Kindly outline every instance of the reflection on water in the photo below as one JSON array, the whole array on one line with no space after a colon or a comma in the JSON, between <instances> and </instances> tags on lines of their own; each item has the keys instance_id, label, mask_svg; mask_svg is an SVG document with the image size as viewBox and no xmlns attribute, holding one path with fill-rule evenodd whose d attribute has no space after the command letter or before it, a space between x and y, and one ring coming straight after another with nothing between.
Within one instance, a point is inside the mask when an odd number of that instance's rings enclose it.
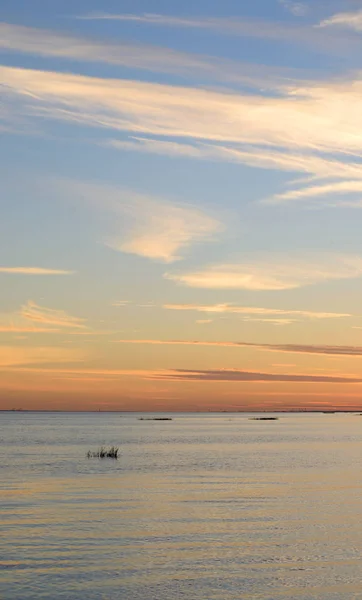
<instances>
[{"instance_id":1,"label":"reflection on water","mask_svg":"<svg viewBox=\"0 0 362 600\"><path fill-rule=\"evenodd\" d=\"M1 413L1 497L3 532L1 547L1 598L5 600L49 599L196 600L277 599L320 600L362 599L362 522L361 481L362 417L351 415L281 415L278 421L249 421L247 415L174 415L172 421L138 421L138 415ZM116 461L84 458L87 451L114 444L120 447L120 458Z\"/></svg>"}]
</instances>

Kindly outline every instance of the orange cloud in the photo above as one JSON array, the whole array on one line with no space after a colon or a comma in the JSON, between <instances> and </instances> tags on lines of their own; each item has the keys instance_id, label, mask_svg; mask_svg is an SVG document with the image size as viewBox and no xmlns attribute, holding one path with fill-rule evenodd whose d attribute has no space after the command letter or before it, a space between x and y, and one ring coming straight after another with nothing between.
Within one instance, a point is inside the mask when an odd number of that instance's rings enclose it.
<instances>
[{"instance_id":1,"label":"orange cloud","mask_svg":"<svg viewBox=\"0 0 362 600\"><path fill-rule=\"evenodd\" d=\"M53 347L33 347L11 346L0 346L0 368L17 367L21 365L30 365L42 363L44 364L49 363L69 363L83 361L84 359L84 352L77 349L68 349Z\"/></svg>"},{"instance_id":2,"label":"orange cloud","mask_svg":"<svg viewBox=\"0 0 362 600\"><path fill-rule=\"evenodd\" d=\"M274 290L293 289L326 281L332 280L362 278L362 257L357 255L329 254L314 255L310 253L307 257L291 256L287 258L280 256L273 257L269 256L265 258L238 264L219 264L206 267L203 270L178 274L172 273L166 273L164 277L182 285L195 288L223 289Z\"/></svg>"},{"instance_id":3,"label":"orange cloud","mask_svg":"<svg viewBox=\"0 0 362 600\"><path fill-rule=\"evenodd\" d=\"M92 335L99 334L96 332L86 331L85 319L72 316L62 310L53 309L37 305L34 301L29 300L26 304L21 307L19 311L0 315L0 332L10 332L14 333L18 332L37 333L62 333Z\"/></svg>"},{"instance_id":4,"label":"orange cloud","mask_svg":"<svg viewBox=\"0 0 362 600\"><path fill-rule=\"evenodd\" d=\"M34 302L30 300L27 304L22 307L20 311L20 316L29 321L42 324L58 326L62 328L85 328L84 322L85 320L81 318L71 316L62 310L57 310L44 307L38 305Z\"/></svg>"},{"instance_id":5,"label":"orange cloud","mask_svg":"<svg viewBox=\"0 0 362 600\"><path fill-rule=\"evenodd\" d=\"M244 371L240 370L230 370L226 369L216 370L194 370L178 369L170 373L159 376L162 380L185 381L208 381L231 382L284 382L307 383L362 383L362 378L353 378L336 376L295 374L280 374Z\"/></svg>"},{"instance_id":6,"label":"orange cloud","mask_svg":"<svg viewBox=\"0 0 362 600\"><path fill-rule=\"evenodd\" d=\"M333 356L362 356L362 346L340 346L318 345L288 344L262 344L243 342L215 341L176 340L117 340L116 343L131 344L168 345L210 346L223 347L248 348L254 348L260 350L279 352L303 354L313 354Z\"/></svg>"},{"instance_id":7,"label":"orange cloud","mask_svg":"<svg viewBox=\"0 0 362 600\"><path fill-rule=\"evenodd\" d=\"M71 275L75 273L75 271L64 270L43 268L37 267L0 267L0 273L16 274L35 275Z\"/></svg>"},{"instance_id":8,"label":"orange cloud","mask_svg":"<svg viewBox=\"0 0 362 600\"><path fill-rule=\"evenodd\" d=\"M225 313L249 315L258 315L269 316L267 315L293 316L311 319L327 319L352 317L353 315L346 313L338 313L320 312L300 310L278 309L274 308L252 307L223 303L224 304L208 305L182 304L166 304L162 307L169 310L192 311L210 313Z\"/></svg>"}]
</instances>

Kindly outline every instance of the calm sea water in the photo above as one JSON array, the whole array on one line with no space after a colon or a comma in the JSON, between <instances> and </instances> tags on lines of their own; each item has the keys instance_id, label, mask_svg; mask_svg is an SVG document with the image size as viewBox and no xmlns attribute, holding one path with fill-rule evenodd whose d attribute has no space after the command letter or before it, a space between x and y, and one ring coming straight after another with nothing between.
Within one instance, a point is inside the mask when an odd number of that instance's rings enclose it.
<instances>
[{"instance_id":1,"label":"calm sea water","mask_svg":"<svg viewBox=\"0 0 362 600\"><path fill-rule=\"evenodd\" d=\"M252 599L343 600L362 599L362 416L330 414L282 414L277 421L253 421L243 414L172 415L172 421L140 420L137 414L62 414L2 413L0 417L2 538L0 542L0 597L4 600L26 600L30 599L103 600L221 600ZM86 452L103 444L120 446L120 459L86 459Z\"/></svg>"}]
</instances>

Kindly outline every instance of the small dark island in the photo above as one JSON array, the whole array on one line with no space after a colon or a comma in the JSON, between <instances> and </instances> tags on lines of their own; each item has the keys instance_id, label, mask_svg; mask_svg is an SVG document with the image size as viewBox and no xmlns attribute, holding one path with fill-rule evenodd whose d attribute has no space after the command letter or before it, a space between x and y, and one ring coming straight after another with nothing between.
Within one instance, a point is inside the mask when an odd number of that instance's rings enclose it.
<instances>
[{"instance_id":1,"label":"small dark island","mask_svg":"<svg viewBox=\"0 0 362 600\"><path fill-rule=\"evenodd\" d=\"M278 420L278 417L250 417L249 420L266 421L273 421Z\"/></svg>"},{"instance_id":2,"label":"small dark island","mask_svg":"<svg viewBox=\"0 0 362 600\"><path fill-rule=\"evenodd\" d=\"M168 417L139 417L138 420L145 421L172 421L172 418Z\"/></svg>"}]
</instances>

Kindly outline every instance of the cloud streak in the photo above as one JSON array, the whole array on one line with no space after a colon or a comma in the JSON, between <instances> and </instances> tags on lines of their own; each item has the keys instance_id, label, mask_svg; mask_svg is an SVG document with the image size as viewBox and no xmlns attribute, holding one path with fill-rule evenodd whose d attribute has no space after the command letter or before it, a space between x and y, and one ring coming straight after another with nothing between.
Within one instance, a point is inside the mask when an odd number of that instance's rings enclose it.
<instances>
[{"instance_id":1,"label":"cloud streak","mask_svg":"<svg viewBox=\"0 0 362 600\"><path fill-rule=\"evenodd\" d=\"M362 163L354 161L347 162L324 157L314 153L297 154L274 149L258 148L249 145L227 146L223 145L197 142L191 144L132 136L127 140L106 140L103 145L126 151L140 152L173 157L220 162L220 161L245 165L250 167L294 173L304 173L311 176L304 182L329 179L329 182L319 185L307 185L303 187L298 187L262 200L262 204L278 204L291 201L322 197L327 195L354 194L360 194L362 190ZM341 204L347 206L349 202L345 201Z\"/></svg>"},{"instance_id":2,"label":"cloud streak","mask_svg":"<svg viewBox=\"0 0 362 600\"><path fill-rule=\"evenodd\" d=\"M182 304L167 304L163 305L163 308L170 310L203 312L206 313L254 315L269 315L292 316L310 319L330 319L351 317L354 315L347 313L337 313L321 312L298 310L294 310L270 308L256 307L240 306L232 304L227 304L208 305Z\"/></svg>"},{"instance_id":3,"label":"cloud streak","mask_svg":"<svg viewBox=\"0 0 362 600\"><path fill-rule=\"evenodd\" d=\"M328 27L333 26L344 27L352 29L358 32L362 31L362 10L352 12L344 12L335 14L328 18L323 20L319 25L319 27Z\"/></svg>"},{"instance_id":4,"label":"cloud streak","mask_svg":"<svg viewBox=\"0 0 362 600\"><path fill-rule=\"evenodd\" d=\"M12 274L33 275L74 275L75 271L64 270L43 268L37 267L0 267L0 273Z\"/></svg>"},{"instance_id":5,"label":"cloud streak","mask_svg":"<svg viewBox=\"0 0 362 600\"><path fill-rule=\"evenodd\" d=\"M13 120L17 118L30 120L51 119L135 134L128 140L113 140L106 142L116 148L204 160L222 160L254 167L304 173L312 177L327 180L320 185L306 181L304 186L278 194L264 201L282 202L334 194L361 192L362 120L360 109L362 94L362 81L359 75L347 80L327 82L293 84L277 86L270 97L265 93L224 92L188 87L165 85L129 80L106 79L0 66L0 81L3 91L5 114L12 114Z\"/></svg>"},{"instance_id":6,"label":"cloud streak","mask_svg":"<svg viewBox=\"0 0 362 600\"><path fill-rule=\"evenodd\" d=\"M154 345L197 346L207 346L238 348L254 348L258 350L276 352L299 354L325 355L330 356L342 356L357 357L362 356L362 347L358 346L338 346L320 345L288 344L261 344L245 342L221 341L207 341L185 340L117 340L116 343L129 344Z\"/></svg>"},{"instance_id":7,"label":"cloud streak","mask_svg":"<svg viewBox=\"0 0 362 600\"><path fill-rule=\"evenodd\" d=\"M0 315L0 332L19 333L17 332L38 333L64 333L81 335L86 335L97 334L97 332L86 331L85 319L72 316L62 310L53 309L41 306L30 300L26 304L21 307L19 311Z\"/></svg>"},{"instance_id":8,"label":"cloud streak","mask_svg":"<svg viewBox=\"0 0 362 600\"><path fill-rule=\"evenodd\" d=\"M282 87L278 97L272 96L222 92L128 80L107 79L7 67L0 67L0 80L9 108L16 99L16 107L35 117L44 117L71 121L95 126L150 134L259 145L291 150L297 149L332 152L355 152L359 155L362 149L362 119L358 110L362 89L362 82L358 80Z\"/></svg>"},{"instance_id":9,"label":"cloud streak","mask_svg":"<svg viewBox=\"0 0 362 600\"><path fill-rule=\"evenodd\" d=\"M237 84L258 85L263 87L287 80L306 76L306 72L292 69L267 67L260 65L256 65L210 56L198 55L185 52L176 51L169 48L143 44L121 43L115 43L87 38L78 37L49 30L16 25L3 22L0 25L0 48L7 51L27 54L51 58L59 58L82 62L90 62L101 63L123 67L170 74L191 78L226 81Z\"/></svg>"},{"instance_id":10,"label":"cloud streak","mask_svg":"<svg viewBox=\"0 0 362 600\"><path fill-rule=\"evenodd\" d=\"M279 0L279 3L289 12L293 15L297 17L301 17L305 16L308 12L308 6L305 4L301 2L297 2L290 0Z\"/></svg>"},{"instance_id":11,"label":"cloud streak","mask_svg":"<svg viewBox=\"0 0 362 600\"><path fill-rule=\"evenodd\" d=\"M41 325L46 325L57 326L61 328L85 328L84 319L71 316L62 310L57 310L40 306L31 300L26 305L21 308L20 312L20 316L25 319Z\"/></svg>"},{"instance_id":12,"label":"cloud streak","mask_svg":"<svg viewBox=\"0 0 362 600\"><path fill-rule=\"evenodd\" d=\"M49 375L53 378L58 375L90 376L105 378L132 377L146 381L203 382L211 381L230 382L268 383L277 382L306 383L357 384L362 383L362 378L322 375L268 373L239 370L224 369L206 370L191 370L183 369L161 370L124 370L77 368L56 368L52 369L36 366L36 361L33 367L29 366L24 366L21 358L11 365L1 364L1 349L0 347L0 369L10 372L21 372L33 374Z\"/></svg>"},{"instance_id":13,"label":"cloud streak","mask_svg":"<svg viewBox=\"0 0 362 600\"><path fill-rule=\"evenodd\" d=\"M134 202L132 206L125 211L130 214L134 223L130 230L120 242L116 239L110 240L109 245L116 250L141 256L161 262L169 263L182 259L181 252L191 245L212 239L213 235L221 230L220 223L194 207L178 206L167 203L158 202L148 199Z\"/></svg>"},{"instance_id":14,"label":"cloud streak","mask_svg":"<svg viewBox=\"0 0 362 600\"><path fill-rule=\"evenodd\" d=\"M46 346L36 347L6 346L0 346L0 368L14 367L22 365L50 364L55 363L69 363L83 361L84 359L84 352L77 349L66 349Z\"/></svg>"},{"instance_id":15,"label":"cloud streak","mask_svg":"<svg viewBox=\"0 0 362 600\"><path fill-rule=\"evenodd\" d=\"M177 369L172 373L159 376L157 377L162 380L181 381L196 381L203 382L207 381L224 382L282 382L305 383L329 383L336 384L343 383L358 384L362 383L362 379L348 377L301 374L280 374L223 369L217 370L195 370Z\"/></svg>"},{"instance_id":16,"label":"cloud streak","mask_svg":"<svg viewBox=\"0 0 362 600\"><path fill-rule=\"evenodd\" d=\"M84 200L102 214L102 219L107 221L107 226L111 232L105 239L105 244L116 251L133 254L159 262L170 263L181 259L191 246L201 243L213 241L224 228L220 221L202 210L190 204L172 202L165 199L135 192L135 191L104 184L62 180L53 182L54 187L70 196Z\"/></svg>"},{"instance_id":17,"label":"cloud streak","mask_svg":"<svg viewBox=\"0 0 362 600\"><path fill-rule=\"evenodd\" d=\"M358 278L362 277L362 257L355 255L348 255L324 254L326 255L309 256L309 261L298 257L286 259L281 257L272 258L268 257L262 260L247 263L214 265L199 271L180 274L166 273L165 278L187 287L211 289L245 289L259 291L293 289L329 281Z\"/></svg>"},{"instance_id":18,"label":"cloud streak","mask_svg":"<svg viewBox=\"0 0 362 600\"><path fill-rule=\"evenodd\" d=\"M292 23L285 23L272 20L254 19L231 17L182 17L171 15L146 13L136 14L114 14L103 12L94 12L84 15L78 15L76 19L88 20L128 22L166 28L186 28L190 30L202 30L224 35L269 40L279 43L286 42L299 45L337 56L348 56L354 51L358 51L361 47L357 40L352 39L341 32L331 35L328 29L323 29L319 26L314 27L308 24ZM290 12L296 16L304 16L309 8L304 3L285 0L283 3ZM345 20L353 19L355 13L343 13L332 17L332 19ZM330 18L322 22L329 25Z\"/></svg>"}]
</instances>

